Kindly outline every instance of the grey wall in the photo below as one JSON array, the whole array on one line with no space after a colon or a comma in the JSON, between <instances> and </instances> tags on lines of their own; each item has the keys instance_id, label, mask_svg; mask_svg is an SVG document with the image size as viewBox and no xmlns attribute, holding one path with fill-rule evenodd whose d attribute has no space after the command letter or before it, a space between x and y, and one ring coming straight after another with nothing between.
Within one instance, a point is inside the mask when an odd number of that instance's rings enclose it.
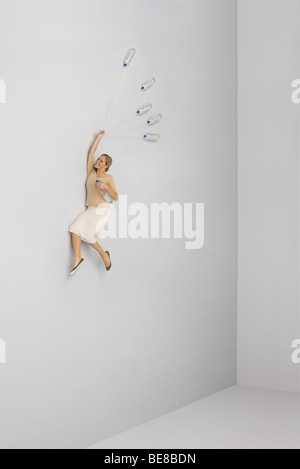
<instances>
[{"instance_id":1,"label":"grey wall","mask_svg":"<svg viewBox=\"0 0 300 469\"><path fill-rule=\"evenodd\" d=\"M299 138L299 107L291 102L293 80L300 77L300 2L296 0L238 0L238 20L239 120L239 221L238 346L238 383L242 384L293 391L299 391L299 368L291 363L292 340L299 338Z\"/></svg>"},{"instance_id":2,"label":"grey wall","mask_svg":"<svg viewBox=\"0 0 300 469\"><path fill-rule=\"evenodd\" d=\"M236 1L202 0L27 0L0 0L0 47L1 77L7 84L7 104L0 106L1 139L0 143L1 161L0 182L1 204L1 295L0 336L7 344L7 366L0 366L0 444L2 448L79 448L110 437L236 383L237 184L236 19ZM88 262L73 278L67 276L73 262L68 226L84 209L86 156L93 132L102 126L119 73L123 56L129 47L137 47L137 56L124 80L120 94L124 95L145 79L155 76L159 82L149 95L155 110L165 115L160 127L161 139L159 145L148 145L142 141L105 137L98 152L109 152L115 161L111 170L120 194L127 194L129 202L182 202L205 202L205 247L197 251L184 250L184 240L104 240L102 245L112 253L113 269L107 274L98 255L85 245L82 252Z\"/></svg>"}]
</instances>

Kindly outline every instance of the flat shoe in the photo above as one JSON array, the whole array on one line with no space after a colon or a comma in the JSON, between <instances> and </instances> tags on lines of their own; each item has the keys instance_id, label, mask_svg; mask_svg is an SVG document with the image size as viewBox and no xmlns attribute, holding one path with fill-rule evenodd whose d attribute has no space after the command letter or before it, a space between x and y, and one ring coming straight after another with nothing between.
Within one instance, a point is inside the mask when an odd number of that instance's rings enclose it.
<instances>
[{"instance_id":1,"label":"flat shoe","mask_svg":"<svg viewBox=\"0 0 300 469\"><path fill-rule=\"evenodd\" d=\"M106 269L108 272L111 268L112 267L111 260L110 261L110 265L107 267L106 268ZM106 253L108 254L110 260L110 258L110 254L107 250Z\"/></svg>"},{"instance_id":2,"label":"flat shoe","mask_svg":"<svg viewBox=\"0 0 300 469\"><path fill-rule=\"evenodd\" d=\"M85 261L86 260L82 258L79 262L77 266L73 268L71 272L70 271L70 275L73 275L78 269Z\"/></svg>"}]
</instances>

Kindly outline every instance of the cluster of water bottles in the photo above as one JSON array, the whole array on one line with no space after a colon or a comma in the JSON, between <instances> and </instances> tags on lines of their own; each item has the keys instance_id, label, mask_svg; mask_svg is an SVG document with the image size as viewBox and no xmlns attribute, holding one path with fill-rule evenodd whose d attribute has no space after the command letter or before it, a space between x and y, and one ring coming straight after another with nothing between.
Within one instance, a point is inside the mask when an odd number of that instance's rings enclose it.
<instances>
[{"instance_id":1,"label":"cluster of water bottles","mask_svg":"<svg viewBox=\"0 0 300 469\"><path fill-rule=\"evenodd\" d=\"M104 127L105 128L110 116L111 111L113 107L124 70L129 66L133 59L136 53L136 49L131 48L127 53L123 61L122 71L121 72L112 100L105 122ZM124 122L123 122L116 126L107 128L107 134L112 133L129 122L134 120L139 119L149 113L152 109L152 103L146 103L138 108L136 111L136 116L131 118ZM138 92L139 94L148 91L156 83L156 79L153 77L142 83ZM160 122L162 118L162 114L156 114L149 117L145 122L145 126L152 127L156 125ZM156 142L160 139L160 135L157 133L152 133L146 131L143 136L143 140L150 142ZM126 102L130 101L133 98L129 98Z\"/></svg>"}]
</instances>

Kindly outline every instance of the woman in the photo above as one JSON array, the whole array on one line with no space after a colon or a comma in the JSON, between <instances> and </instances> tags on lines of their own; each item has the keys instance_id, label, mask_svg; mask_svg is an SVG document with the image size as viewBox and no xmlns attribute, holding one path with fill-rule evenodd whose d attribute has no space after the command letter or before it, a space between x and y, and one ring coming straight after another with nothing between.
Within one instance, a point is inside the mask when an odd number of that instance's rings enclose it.
<instances>
[{"instance_id":1,"label":"woman","mask_svg":"<svg viewBox=\"0 0 300 469\"><path fill-rule=\"evenodd\" d=\"M72 236L72 243L75 257L73 267L71 274L72 276L85 261L81 256L81 242L83 241L91 245L100 255L108 272L111 268L110 254L107 250L105 253L98 243L97 239L100 228L104 226L108 220L109 216L110 203L112 200L117 201L119 197L115 184L113 176L107 174L112 164L112 158L105 154L101 155L94 164L94 156L100 142L104 136L105 131L100 131L90 150L88 159L87 170L87 180L86 184L87 190L87 196L85 205L87 206L86 211L79 216L69 228ZM109 203L106 199L110 199Z\"/></svg>"}]
</instances>

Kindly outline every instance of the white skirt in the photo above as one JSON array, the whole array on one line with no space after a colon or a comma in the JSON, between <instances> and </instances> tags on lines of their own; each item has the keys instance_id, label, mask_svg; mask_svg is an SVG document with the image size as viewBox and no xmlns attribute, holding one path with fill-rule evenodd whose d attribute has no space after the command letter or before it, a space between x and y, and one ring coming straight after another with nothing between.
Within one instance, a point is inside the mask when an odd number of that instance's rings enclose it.
<instances>
[{"instance_id":1,"label":"white skirt","mask_svg":"<svg viewBox=\"0 0 300 469\"><path fill-rule=\"evenodd\" d=\"M86 211L81 214L70 226L68 231L77 235L80 236L81 240L89 244L94 244L97 242L100 232L103 227L108 221L110 213L110 203L103 203L96 207L87 207Z\"/></svg>"}]
</instances>

